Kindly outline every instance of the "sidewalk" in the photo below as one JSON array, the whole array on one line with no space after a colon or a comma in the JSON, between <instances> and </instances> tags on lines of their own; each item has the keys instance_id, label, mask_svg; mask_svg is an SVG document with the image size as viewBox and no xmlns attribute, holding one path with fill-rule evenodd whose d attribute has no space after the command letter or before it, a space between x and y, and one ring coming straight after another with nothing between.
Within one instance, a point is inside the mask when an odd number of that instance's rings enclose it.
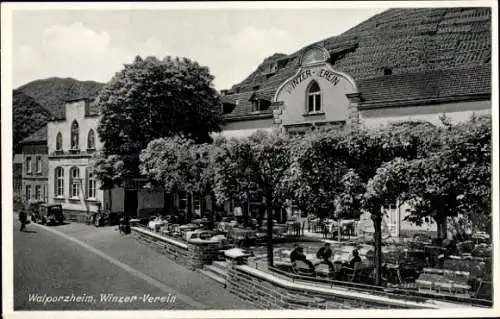
<instances>
[{"instance_id":1,"label":"sidewalk","mask_svg":"<svg viewBox=\"0 0 500 319\"><path fill-rule=\"evenodd\" d=\"M145 274L172 287L180 293L189 296L195 300L204 304L210 305L212 310L241 309L255 309L255 307L241 299L231 294L222 287L213 283L214 282L199 273L188 269L159 254L136 240L130 236L121 235L117 230L117 226L110 226L99 228L88 225L76 223L72 223L67 225L57 226L57 230L88 244L93 247L100 250L108 255Z\"/></svg>"}]
</instances>

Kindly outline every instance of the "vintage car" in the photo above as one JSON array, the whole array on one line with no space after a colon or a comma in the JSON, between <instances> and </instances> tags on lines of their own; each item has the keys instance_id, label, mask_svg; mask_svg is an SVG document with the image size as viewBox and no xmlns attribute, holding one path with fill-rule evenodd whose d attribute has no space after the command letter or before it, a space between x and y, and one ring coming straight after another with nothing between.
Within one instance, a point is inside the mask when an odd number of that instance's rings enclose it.
<instances>
[{"instance_id":1,"label":"vintage car","mask_svg":"<svg viewBox=\"0 0 500 319\"><path fill-rule=\"evenodd\" d=\"M60 204L42 204L41 203L39 212L40 214L40 223L43 224L50 225L63 224L64 220L64 217L62 207Z\"/></svg>"}]
</instances>

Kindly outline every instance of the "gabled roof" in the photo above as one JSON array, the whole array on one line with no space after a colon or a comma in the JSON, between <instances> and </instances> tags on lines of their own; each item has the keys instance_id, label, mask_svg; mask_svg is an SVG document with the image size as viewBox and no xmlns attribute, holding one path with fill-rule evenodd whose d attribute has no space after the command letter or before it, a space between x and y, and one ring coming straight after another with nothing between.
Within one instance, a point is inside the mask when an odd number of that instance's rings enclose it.
<instances>
[{"instance_id":1,"label":"gabled roof","mask_svg":"<svg viewBox=\"0 0 500 319\"><path fill-rule=\"evenodd\" d=\"M223 116L230 117L247 116L251 114L251 102L247 99L255 92L257 98L271 101L279 85L297 72L299 59L302 50L313 45L319 45L325 47L331 55L330 63L334 69L349 74L356 82L366 105L398 100L427 99L440 99L470 95L486 95L491 93L491 8L442 8L390 9L372 17L340 35L321 40L286 56L281 54L269 57L251 74L243 81L234 85L222 99L223 103L237 104L232 112ZM384 75L384 69L389 69L392 75Z\"/></svg>"},{"instance_id":2,"label":"gabled roof","mask_svg":"<svg viewBox=\"0 0 500 319\"><path fill-rule=\"evenodd\" d=\"M47 125L44 125L43 127L36 131L32 134L21 141L21 144L38 143L42 143L47 141Z\"/></svg>"}]
</instances>

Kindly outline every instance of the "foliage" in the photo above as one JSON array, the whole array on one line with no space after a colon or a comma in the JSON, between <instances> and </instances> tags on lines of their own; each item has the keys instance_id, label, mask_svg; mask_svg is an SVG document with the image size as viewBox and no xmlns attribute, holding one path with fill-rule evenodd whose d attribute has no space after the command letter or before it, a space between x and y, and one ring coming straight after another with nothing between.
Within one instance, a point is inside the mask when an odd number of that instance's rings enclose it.
<instances>
[{"instance_id":1,"label":"foliage","mask_svg":"<svg viewBox=\"0 0 500 319\"><path fill-rule=\"evenodd\" d=\"M409 162L411 174L407 177L411 180L412 187L408 199L412 205L411 214L407 219L418 222L424 217L432 216L438 223L443 223L447 217L460 215L464 216L477 226L484 229L490 223L491 207L491 118L487 117L479 118L472 117L470 121L454 125L446 125L442 130L442 147L434 152L431 156Z\"/></svg>"},{"instance_id":2,"label":"foliage","mask_svg":"<svg viewBox=\"0 0 500 319\"><path fill-rule=\"evenodd\" d=\"M178 136L162 138L151 141L146 148L141 152L140 157L141 163L140 168L141 174L147 176L153 181L161 185L169 193L180 191L193 192L200 192L204 193L210 190L211 180L209 170L210 162L208 145L203 144L199 145L195 144L194 141Z\"/></svg>"},{"instance_id":3,"label":"foliage","mask_svg":"<svg viewBox=\"0 0 500 319\"><path fill-rule=\"evenodd\" d=\"M102 118L99 124L98 131L107 154L124 155L136 154L136 159L132 158L125 160L125 166L133 172L138 169L138 153L156 138L173 136L179 134L198 143L211 141L210 132L219 131L221 119L219 108L219 97L212 84L213 78L208 69L186 58L175 58L167 57L162 60L152 57L144 59L137 57L132 64L128 64L104 87L99 96L99 105L102 111Z\"/></svg>"},{"instance_id":4,"label":"foliage","mask_svg":"<svg viewBox=\"0 0 500 319\"><path fill-rule=\"evenodd\" d=\"M349 169L346 174L345 173L341 180L342 186L342 193L340 193L337 199L336 206L336 215L341 218L346 219L357 219L361 216L362 200L362 195L364 190L364 186L361 182L361 180L359 176L353 169Z\"/></svg>"},{"instance_id":5,"label":"foliage","mask_svg":"<svg viewBox=\"0 0 500 319\"><path fill-rule=\"evenodd\" d=\"M90 164L96 177L100 182L100 189L110 189L117 185L121 185L127 173L125 170L123 161L121 160L119 156L113 155L107 156L102 152L97 152L92 155Z\"/></svg>"},{"instance_id":6,"label":"foliage","mask_svg":"<svg viewBox=\"0 0 500 319\"><path fill-rule=\"evenodd\" d=\"M248 199L253 194L261 195L267 211L267 231L268 241L267 253L269 265L273 265L273 248L272 238L273 230L272 226L273 216L273 208L281 208L287 199L280 191L281 183L291 162L290 141L288 137L281 134L258 131L249 137L239 140L220 141L220 148L216 153L214 159L215 192L216 198L220 201L236 196L241 199Z\"/></svg>"},{"instance_id":7,"label":"foliage","mask_svg":"<svg viewBox=\"0 0 500 319\"><path fill-rule=\"evenodd\" d=\"M14 154L21 152L22 146L20 143L23 139L29 136L42 127L50 120L51 116L50 112L45 109L32 98L28 96L19 90L13 90L13 116L12 120L13 126L13 149Z\"/></svg>"}]
</instances>

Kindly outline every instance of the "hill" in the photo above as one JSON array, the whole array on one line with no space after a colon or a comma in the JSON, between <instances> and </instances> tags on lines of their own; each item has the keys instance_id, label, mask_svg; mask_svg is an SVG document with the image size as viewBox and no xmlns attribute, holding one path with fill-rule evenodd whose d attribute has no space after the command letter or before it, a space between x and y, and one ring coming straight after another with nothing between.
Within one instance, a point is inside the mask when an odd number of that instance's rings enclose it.
<instances>
[{"instance_id":1,"label":"hill","mask_svg":"<svg viewBox=\"0 0 500 319\"><path fill-rule=\"evenodd\" d=\"M50 112L55 118L60 118L64 116L64 105L65 101L84 97L95 98L104 85L105 84L93 81L80 81L70 78L60 78L55 77L46 79L32 81L18 88L17 90L32 98L40 105Z\"/></svg>"},{"instance_id":2,"label":"hill","mask_svg":"<svg viewBox=\"0 0 500 319\"><path fill-rule=\"evenodd\" d=\"M13 116L12 120L13 124L13 140L14 154L21 151L19 143L20 141L29 136L44 126L52 116L51 113L44 108L31 97L18 90L14 90L13 95Z\"/></svg>"}]
</instances>

